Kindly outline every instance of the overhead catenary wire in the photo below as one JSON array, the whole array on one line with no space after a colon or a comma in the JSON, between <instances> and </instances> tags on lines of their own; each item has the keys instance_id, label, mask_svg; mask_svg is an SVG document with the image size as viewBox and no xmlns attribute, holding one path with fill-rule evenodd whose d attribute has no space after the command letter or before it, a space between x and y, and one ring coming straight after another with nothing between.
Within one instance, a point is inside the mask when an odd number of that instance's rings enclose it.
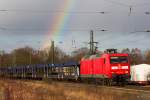
<instances>
[{"instance_id":1,"label":"overhead catenary wire","mask_svg":"<svg viewBox=\"0 0 150 100\"><path fill-rule=\"evenodd\" d=\"M128 15L130 16L132 12L133 7L134 6L130 4L130 5L119 2L112 0L104 0L106 1L117 5L124 6L129 8L129 14Z\"/></svg>"},{"instance_id":2,"label":"overhead catenary wire","mask_svg":"<svg viewBox=\"0 0 150 100\"><path fill-rule=\"evenodd\" d=\"M126 4L118 1L112 0L105 0L103 1L109 2L113 4L122 6L127 7L131 7L129 6L136 7L145 6L149 6L150 5L150 1L149 3L135 4Z\"/></svg>"},{"instance_id":3,"label":"overhead catenary wire","mask_svg":"<svg viewBox=\"0 0 150 100\"><path fill-rule=\"evenodd\" d=\"M7 13L27 13L42 14L60 14L61 13L66 14L81 15L88 15L101 14L101 15L110 14L114 13L116 11L68 11L54 10L35 10L27 9L29 10L25 9L7 9L9 10L4 9L0 9L0 12ZM125 6L129 8L129 12L128 15L132 15L130 14L133 13L133 7L135 6L131 5L126 6L128 5ZM143 10L144 14L148 14L146 15L150 14L150 12L149 11L145 11L145 13Z\"/></svg>"},{"instance_id":4,"label":"overhead catenary wire","mask_svg":"<svg viewBox=\"0 0 150 100\"><path fill-rule=\"evenodd\" d=\"M128 13L129 17L133 11L132 12L133 8L134 7L147 6L150 6L150 1L149 3L137 4L127 4L116 1L112 0L105 0L103 1L109 2L113 4L122 6L130 8L129 9L129 15ZM149 14L149 12L145 12L145 14Z\"/></svg>"},{"instance_id":5,"label":"overhead catenary wire","mask_svg":"<svg viewBox=\"0 0 150 100\"><path fill-rule=\"evenodd\" d=\"M66 14L64 13L69 14L67 13L72 14L105 14L110 13L112 12L104 11L70 11L56 10L40 10L26 9L0 9L0 12L13 12L28 13L46 13L53 14L58 13L62 13ZM103 1L117 5L124 6L124 7L128 7L129 9L129 16L131 14L133 7L144 6L148 5L149 7L150 3L149 1L149 3L135 4L131 4L123 3L119 1L113 0L103 0ZM145 12L145 14L149 14L150 13Z\"/></svg>"},{"instance_id":6,"label":"overhead catenary wire","mask_svg":"<svg viewBox=\"0 0 150 100\"><path fill-rule=\"evenodd\" d=\"M44 28L46 29L42 28L44 29L34 28L24 28L26 29L18 28L8 28L0 27L0 31L44 31L48 30L53 31L58 29L49 29L47 28L48 29ZM91 29L79 28L74 29L70 28L65 28L61 30L64 31L88 31ZM110 30L102 29L92 29L95 31L102 31L103 32L108 31Z\"/></svg>"},{"instance_id":7,"label":"overhead catenary wire","mask_svg":"<svg viewBox=\"0 0 150 100\"><path fill-rule=\"evenodd\" d=\"M130 5L119 2L112 0L105 0L103 1L109 2L113 4L122 6L129 7Z\"/></svg>"},{"instance_id":8,"label":"overhead catenary wire","mask_svg":"<svg viewBox=\"0 0 150 100\"><path fill-rule=\"evenodd\" d=\"M70 11L56 10L35 10L27 9L29 10L25 9L0 9L0 12L14 12L27 13L53 13L51 14L56 13L65 13L69 14L67 13L72 14L106 14L110 12L102 11Z\"/></svg>"}]
</instances>

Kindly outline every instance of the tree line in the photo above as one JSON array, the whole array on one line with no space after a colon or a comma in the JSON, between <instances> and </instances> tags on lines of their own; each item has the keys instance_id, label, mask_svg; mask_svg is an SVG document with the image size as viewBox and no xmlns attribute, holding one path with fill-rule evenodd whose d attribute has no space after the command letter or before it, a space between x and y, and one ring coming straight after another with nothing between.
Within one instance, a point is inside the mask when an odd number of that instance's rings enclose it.
<instances>
[{"instance_id":1,"label":"tree line","mask_svg":"<svg viewBox=\"0 0 150 100\"><path fill-rule=\"evenodd\" d=\"M14 66L28 65L33 64L43 64L52 63L52 61L53 59L55 63L63 63L71 61L80 61L82 57L89 53L89 49L87 48L81 48L77 50L72 52L72 55L69 55L67 54L59 48L57 47L54 48L54 59L52 56L52 48L50 48L46 50L36 50L32 48L27 46L28 47L20 48L16 49L9 53L4 52L6 51L1 51L0 56L0 65L1 67ZM145 52L141 52L141 50L137 48L129 49L130 48L126 48L121 50L121 53L128 53L130 57L130 59L131 65L135 65L139 64L144 63L150 64L150 50L146 50Z\"/></svg>"}]
</instances>

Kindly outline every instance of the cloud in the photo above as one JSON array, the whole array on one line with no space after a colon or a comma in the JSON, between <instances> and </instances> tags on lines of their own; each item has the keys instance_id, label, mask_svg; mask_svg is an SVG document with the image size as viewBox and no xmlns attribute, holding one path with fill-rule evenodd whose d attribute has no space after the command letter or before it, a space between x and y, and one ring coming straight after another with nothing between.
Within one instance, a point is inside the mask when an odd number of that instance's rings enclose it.
<instances>
[{"instance_id":1,"label":"cloud","mask_svg":"<svg viewBox=\"0 0 150 100\"><path fill-rule=\"evenodd\" d=\"M150 29L149 16L144 13L150 10L149 3L150 5L150 1L146 0L128 0L124 1L110 0L76 0L73 8L68 12L63 12L64 8L59 6L68 0L12 0L14 1L6 0L2 0L0 3L0 36L1 34L0 40L0 44L2 49L9 50L25 45L29 45L38 48L41 46L36 44L36 41L44 41L45 38L50 30L50 27L56 23L52 23L54 18L58 17L58 13L65 13L68 17L66 24L63 28L63 32L59 34L60 40L55 41L61 41L64 43L60 45L58 42L59 46L64 48L64 50L69 51L72 46L72 40L76 40L76 47L87 46L83 42L89 41L89 32L92 28L94 30L95 40L99 42L99 48L109 48L114 47L118 48L131 47L139 47L143 49L147 48L148 43L150 43L149 38L149 33L141 32L135 32L137 31L141 31L145 30ZM97 31L105 28L108 32ZM130 10L130 6L132 6L132 10L130 16L129 14ZM98 12L108 12L103 14Z\"/></svg>"}]
</instances>

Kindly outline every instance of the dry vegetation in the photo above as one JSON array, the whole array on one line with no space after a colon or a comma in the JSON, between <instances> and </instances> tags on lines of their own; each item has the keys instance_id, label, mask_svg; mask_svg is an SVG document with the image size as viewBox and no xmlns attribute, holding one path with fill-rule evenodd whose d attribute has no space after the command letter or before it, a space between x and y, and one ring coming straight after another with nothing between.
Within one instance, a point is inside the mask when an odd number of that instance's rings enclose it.
<instances>
[{"instance_id":1,"label":"dry vegetation","mask_svg":"<svg viewBox=\"0 0 150 100\"><path fill-rule=\"evenodd\" d=\"M53 82L49 83L51 82L35 81L31 81L7 80L1 80L0 83L0 100L150 100L150 94L149 96L145 94L123 92L117 91L111 90L113 89L108 89L95 86L91 86L89 87L85 85L63 83Z\"/></svg>"}]
</instances>

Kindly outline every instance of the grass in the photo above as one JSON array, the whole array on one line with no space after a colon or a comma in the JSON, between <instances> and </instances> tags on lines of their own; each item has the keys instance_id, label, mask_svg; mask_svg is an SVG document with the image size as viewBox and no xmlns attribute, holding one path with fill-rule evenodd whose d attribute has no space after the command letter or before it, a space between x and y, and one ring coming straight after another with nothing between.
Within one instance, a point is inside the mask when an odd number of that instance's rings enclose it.
<instances>
[{"instance_id":1,"label":"grass","mask_svg":"<svg viewBox=\"0 0 150 100\"><path fill-rule=\"evenodd\" d=\"M138 94L125 93L107 89L106 88L102 88L95 86L90 86L75 84L66 84L62 82L52 82L47 80L46 82L44 81L29 81L11 80L0 80L0 100L150 100L150 96L149 98L146 94L145 96Z\"/></svg>"}]
</instances>

